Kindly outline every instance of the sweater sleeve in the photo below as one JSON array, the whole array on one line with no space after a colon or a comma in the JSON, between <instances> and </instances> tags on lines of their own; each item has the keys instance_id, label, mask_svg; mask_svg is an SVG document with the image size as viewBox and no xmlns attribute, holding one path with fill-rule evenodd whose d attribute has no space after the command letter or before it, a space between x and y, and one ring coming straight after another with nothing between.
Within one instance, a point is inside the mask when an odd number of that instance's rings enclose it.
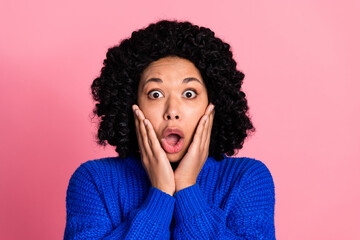
<instances>
[{"instance_id":1,"label":"sweater sleeve","mask_svg":"<svg viewBox=\"0 0 360 240\"><path fill-rule=\"evenodd\" d=\"M66 203L67 215L64 239L170 239L170 225L173 215L173 211L175 203L175 199L171 196L152 186L143 204L137 209L132 210L127 218L123 220L120 224L114 226L109 216L108 211L113 211L107 208L101 195L98 190L101 186L95 185L94 177L83 163L75 172L70 179L67 192Z\"/></svg>"},{"instance_id":2,"label":"sweater sleeve","mask_svg":"<svg viewBox=\"0 0 360 240\"><path fill-rule=\"evenodd\" d=\"M275 240L274 216L275 198L274 183L271 174L265 165L261 162L257 160L257 167L237 180L233 187L226 196L226 206L220 208L209 203L203 196L198 184L193 185L178 192L174 196L176 200L174 215L175 219L174 239L240 239L253 240L258 239L271 240Z\"/></svg>"}]
</instances>

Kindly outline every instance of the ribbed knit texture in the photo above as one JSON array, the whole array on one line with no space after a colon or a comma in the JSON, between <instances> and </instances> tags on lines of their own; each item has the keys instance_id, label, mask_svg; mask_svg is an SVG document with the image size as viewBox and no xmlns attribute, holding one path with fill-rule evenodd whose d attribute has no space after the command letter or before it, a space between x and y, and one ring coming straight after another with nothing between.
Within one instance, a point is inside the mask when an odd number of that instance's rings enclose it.
<instances>
[{"instance_id":1,"label":"ribbed knit texture","mask_svg":"<svg viewBox=\"0 0 360 240\"><path fill-rule=\"evenodd\" d=\"M273 179L267 167L260 161L249 158L226 158L218 163L213 157L208 158L199 175L196 184L181 190L172 196L156 188L152 187L139 159L132 157L125 159L113 157L88 161L80 166L70 178L66 200L67 215L64 239L267 239L275 239L274 215L275 199L275 192Z\"/></svg>"}]
</instances>

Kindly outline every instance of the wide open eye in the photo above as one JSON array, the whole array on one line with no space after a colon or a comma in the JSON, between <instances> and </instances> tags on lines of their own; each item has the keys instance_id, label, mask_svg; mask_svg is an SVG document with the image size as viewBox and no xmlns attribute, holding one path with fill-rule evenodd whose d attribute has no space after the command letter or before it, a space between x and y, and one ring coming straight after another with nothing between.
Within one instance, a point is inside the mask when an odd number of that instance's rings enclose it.
<instances>
[{"instance_id":1,"label":"wide open eye","mask_svg":"<svg viewBox=\"0 0 360 240\"><path fill-rule=\"evenodd\" d=\"M186 90L183 94L184 97L190 99L195 98L197 94L198 93L194 90Z\"/></svg>"},{"instance_id":2,"label":"wide open eye","mask_svg":"<svg viewBox=\"0 0 360 240\"><path fill-rule=\"evenodd\" d=\"M148 94L149 97L153 99L157 99L158 98L163 97L163 95L160 91L156 90L152 91L151 90Z\"/></svg>"}]
</instances>

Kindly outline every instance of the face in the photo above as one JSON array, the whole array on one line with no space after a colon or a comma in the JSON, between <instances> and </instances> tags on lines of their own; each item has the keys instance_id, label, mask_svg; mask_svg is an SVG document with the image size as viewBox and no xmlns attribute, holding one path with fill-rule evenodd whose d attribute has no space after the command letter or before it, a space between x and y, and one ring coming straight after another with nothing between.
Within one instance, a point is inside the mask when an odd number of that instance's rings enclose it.
<instances>
[{"instance_id":1,"label":"face","mask_svg":"<svg viewBox=\"0 0 360 240\"><path fill-rule=\"evenodd\" d=\"M151 63L144 71L141 76L138 88L138 94L137 99L139 108L143 111L144 115L151 123L155 131L156 135L170 162L178 162L186 154L187 150L190 145L198 123L209 103L206 87L199 71L191 61L181 58L172 56L159 59Z\"/></svg>"}]
</instances>

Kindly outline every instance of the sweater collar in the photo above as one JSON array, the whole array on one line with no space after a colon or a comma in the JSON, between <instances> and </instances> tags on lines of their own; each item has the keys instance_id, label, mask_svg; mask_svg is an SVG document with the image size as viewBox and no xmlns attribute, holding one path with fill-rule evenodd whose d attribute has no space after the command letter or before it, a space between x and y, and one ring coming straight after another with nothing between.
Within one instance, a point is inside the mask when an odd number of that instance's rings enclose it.
<instances>
[{"instance_id":1,"label":"sweater collar","mask_svg":"<svg viewBox=\"0 0 360 240\"><path fill-rule=\"evenodd\" d=\"M131 155L125 159L123 159L126 163L137 171L144 173L146 173L146 172L142 165L141 160L139 157L135 157L134 155ZM205 169L210 168L220 162L218 161L217 161L211 156L209 156L206 161L202 169L202 170Z\"/></svg>"}]
</instances>

